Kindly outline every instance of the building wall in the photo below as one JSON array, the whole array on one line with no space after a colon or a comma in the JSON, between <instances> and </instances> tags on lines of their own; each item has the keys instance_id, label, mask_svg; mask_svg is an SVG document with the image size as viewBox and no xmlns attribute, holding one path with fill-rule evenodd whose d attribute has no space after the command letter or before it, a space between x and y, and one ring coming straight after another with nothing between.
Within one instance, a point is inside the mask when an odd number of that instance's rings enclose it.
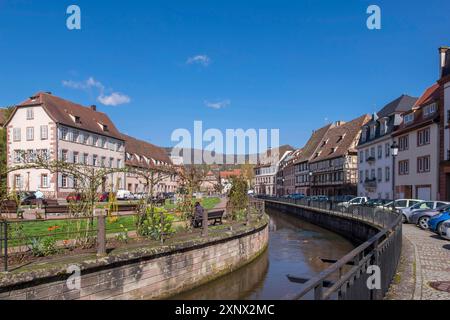
<instances>
[{"instance_id":1,"label":"building wall","mask_svg":"<svg viewBox=\"0 0 450 320\"><path fill-rule=\"evenodd\" d=\"M41 106L26 108L19 108L9 123L7 129L7 164L9 168L22 164L14 160L15 150L46 150L53 160L56 156L56 140L57 136L56 125ZM57 183L55 174L51 174L48 170L39 170L25 169L12 172L8 175L8 187L9 191L15 190L18 191L35 191L39 189L48 196L55 197ZM48 125L48 132L47 139L41 139L40 132L41 125ZM28 127L34 127L34 136L32 141L27 141L26 131ZM20 141L14 141L13 132L15 128L19 128L21 133ZM48 174L48 187L41 186L41 175ZM27 109L33 110L33 119L27 120ZM20 185L15 183L16 176L19 176L22 182Z\"/></svg>"},{"instance_id":2,"label":"building wall","mask_svg":"<svg viewBox=\"0 0 450 320\"><path fill-rule=\"evenodd\" d=\"M409 146L408 150L400 151L396 159L396 166L395 170L396 182L396 198L418 198L418 188L431 188L431 200L438 200L439 172L439 129L437 124L433 124L429 126L430 130L430 142L428 145L420 146L417 145L417 134L418 130L414 130L403 135L396 137L397 144L400 137L407 135L409 140ZM430 155L430 172L418 173L418 167L417 159L420 157L426 156ZM405 160L409 160L409 174L405 175L399 175L399 163ZM427 126L419 129L420 130L427 128ZM420 199L424 201L429 199Z\"/></svg>"},{"instance_id":3,"label":"building wall","mask_svg":"<svg viewBox=\"0 0 450 320\"><path fill-rule=\"evenodd\" d=\"M390 147L392 144L392 139L388 136L369 144L358 147L358 195L369 197L373 199L393 199L392 173L392 167L393 159L391 153ZM373 148L375 151L375 161L368 163L366 155L372 156L370 155ZM374 185L373 181L369 183L365 181L372 178L373 173L376 180ZM378 148L381 147L381 159L378 155ZM381 182L379 179L378 174L381 168ZM386 152L386 148L388 148L388 152Z\"/></svg>"},{"instance_id":4,"label":"building wall","mask_svg":"<svg viewBox=\"0 0 450 320\"><path fill-rule=\"evenodd\" d=\"M440 116L441 128L440 137L441 141L440 146L440 158L441 162L440 171L439 188L439 192L440 200L450 201L450 130L447 126L450 120L449 116L450 108L450 82L446 82L443 86L440 97L442 105L440 108L441 111Z\"/></svg>"}]
</instances>

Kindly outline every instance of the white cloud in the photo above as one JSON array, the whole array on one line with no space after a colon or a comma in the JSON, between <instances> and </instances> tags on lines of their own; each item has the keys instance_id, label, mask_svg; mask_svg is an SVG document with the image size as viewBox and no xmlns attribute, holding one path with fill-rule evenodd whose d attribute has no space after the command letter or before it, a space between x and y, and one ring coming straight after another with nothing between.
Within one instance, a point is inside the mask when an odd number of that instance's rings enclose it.
<instances>
[{"instance_id":1,"label":"white cloud","mask_svg":"<svg viewBox=\"0 0 450 320\"><path fill-rule=\"evenodd\" d=\"M211 63L211 59L206 55L198 55L188 58L186 63L189 64L199 64L206 67Z\"/></svg>"},{"instance_id":2,"label":"white cloud","mask_svg":"<svg viewBox=\"0 0 450 320\"><path fill-rule=\"evenodd\" d=\"M221 101L212 102L208 101L204 101L205 105L210 108L217 109L221 109L226 107L230 105L231 103L231 101L229 100L223 100Z\"/></svg>"},{"instance_id":3,"label":"white cloud","mask_svg":"<svg viewBox=\"0 0 450 320\"><path fill-rule=\"evenodd\" d=\"M132 99L130 97L124 94L117 92L113 92L110 94L105 94L106 89L104 85L100 82L91 77L90 76L87 80L83 81L63 80L62 85L69 88L86 91L90 91L91 89L95 89L98 93L97 100L101 103L107 106L116 106L129 103Z\"/></svg>"},{"instance_id":4,"label":"white cloud","mask_svg":"<svg viewBox=\"0 0 450 320\"><path fill-rule=\"evenodd\" d=\"M98 99L98 101L107 106L116 106L129 103L132 100L128 96L117 92L113 92L113 93L109 95L105 95L101 94L97 99Z\"/></svg>"}]
</instances>

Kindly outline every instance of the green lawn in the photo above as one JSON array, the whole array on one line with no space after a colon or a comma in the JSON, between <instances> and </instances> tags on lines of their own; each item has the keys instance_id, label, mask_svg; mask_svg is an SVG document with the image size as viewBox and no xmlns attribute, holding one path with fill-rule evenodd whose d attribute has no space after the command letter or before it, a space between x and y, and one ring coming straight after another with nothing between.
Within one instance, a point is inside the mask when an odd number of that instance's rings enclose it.
<instances>
[{"instance_id":1,"label":"green lawn","mask_svg":"<svg viewBox=\"0 0 450 320\"><path fill-rule=\"evenodd\" d=\"M11 227L9 237L13 239L11 245L17 245L20 243L24 244L27 240L15 241L18 237L24 237L31 238L52 235L58 240L65 240L77 238L78 231L82 236L87 227L88 219L82 220L62 220L40 221L23 222L11 223ZM111 218L106 218L106 227L107 233L116 233L120 232L124 229L131 231L135 230L135 216L121 216L123 217ZM202 206L206 209L212 209L221 202L219 198L204 198L202 201ZM170 210L176 207L172 204L166 203L165 209ZM94 218L94 227L90 230L96 230L97 220Z\"/></svg>"}]
</instances>

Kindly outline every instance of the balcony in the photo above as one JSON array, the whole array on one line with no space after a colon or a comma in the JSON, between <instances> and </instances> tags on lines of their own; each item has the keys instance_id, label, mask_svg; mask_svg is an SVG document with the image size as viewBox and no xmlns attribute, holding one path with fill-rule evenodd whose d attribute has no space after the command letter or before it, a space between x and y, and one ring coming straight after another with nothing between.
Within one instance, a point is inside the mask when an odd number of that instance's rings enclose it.
<instances>
[{"instance_id":1,"label":"balcony","mask_svg":"<svg viewBox=\"0 0 450 320\"><path fill-rule=\"evenodd\" d=\"M363 184L366 189L375 189L377 186L377 179L375 178L371 179L366 179Z\"/></svg>"},{"instance_id":2,"label":"balcony","mask_svg":"<svg viewBox=\"0 0 450 320\"><path fill-rule=\"evenodd\" d=\"M376 159L374 156L372 156L368 158L367 157L366 162L369 162L367 163L371 164L375 163Z\"/></svg>"}]
</instances>

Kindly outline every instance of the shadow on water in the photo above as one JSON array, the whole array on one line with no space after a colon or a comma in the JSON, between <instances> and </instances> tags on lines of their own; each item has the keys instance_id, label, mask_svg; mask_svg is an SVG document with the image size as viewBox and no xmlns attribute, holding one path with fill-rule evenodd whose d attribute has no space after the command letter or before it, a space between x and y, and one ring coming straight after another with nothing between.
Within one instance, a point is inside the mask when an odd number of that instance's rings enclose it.
<instances>
[{"instance_id":1,"label":"shadow on water","mask_svg":"<svg viewBox=\"0 0 450 320\"><path fill-rule=\"evenodd\" d=\"M272 299L290 299L301 291L301 285L288 281L286 274L310 278L322 271L329 265L322 262L319 258L339 259L354 248L352 244L344 238L329 231L294 217L274 211L269 211L270 219L269 231L270 235L269 248L259 257L251 263L236 271L204 285L173 297L171 299L190 300L223 299L236 300L253 299L257 300Z\"/></svg>"}]
</instances>

